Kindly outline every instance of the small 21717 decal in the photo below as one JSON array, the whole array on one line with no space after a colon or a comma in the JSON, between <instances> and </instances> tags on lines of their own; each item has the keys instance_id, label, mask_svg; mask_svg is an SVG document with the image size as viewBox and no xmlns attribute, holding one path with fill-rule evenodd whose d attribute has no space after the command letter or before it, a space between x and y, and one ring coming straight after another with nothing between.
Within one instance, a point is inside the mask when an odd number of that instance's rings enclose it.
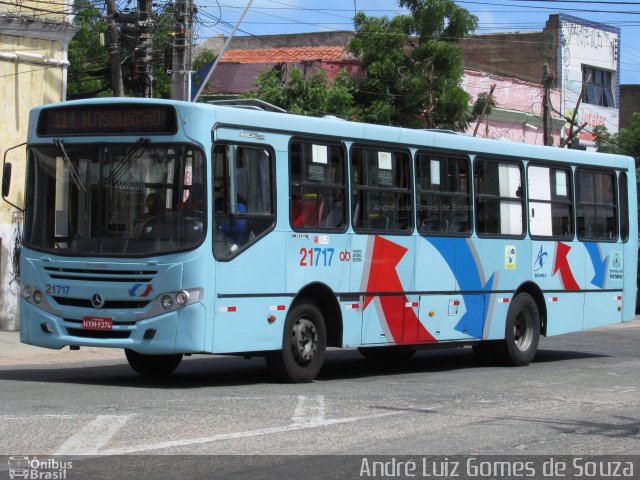
<instances>
[{"instance_id":1,"label":"small 21717 decal","mask_svg":"<svg viewBox=\"0 0 640 480\"><path fill-rule=\"evenodd\" d=\"M46 286L46 293L49 295L68 295L70 291L70 286L66 285L48 284Z\"/></svg>"}]
</instances>

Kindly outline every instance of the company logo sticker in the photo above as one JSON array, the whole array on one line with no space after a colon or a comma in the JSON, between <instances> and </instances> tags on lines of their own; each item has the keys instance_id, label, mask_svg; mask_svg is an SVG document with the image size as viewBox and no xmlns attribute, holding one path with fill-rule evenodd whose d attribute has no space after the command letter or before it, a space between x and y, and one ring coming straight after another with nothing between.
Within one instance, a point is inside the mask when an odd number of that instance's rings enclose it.
<instances>
[{"instance_id":1,"label":"company logo sticker","mask_svg":"<svg viewBox=\"0 0 640 480\"><path fill-rule=\"evenodd\" d=\"M517 265L516 258L516 246L505 246L504 265L505 270L515 270Z\"/></svg>"}]
</instances>

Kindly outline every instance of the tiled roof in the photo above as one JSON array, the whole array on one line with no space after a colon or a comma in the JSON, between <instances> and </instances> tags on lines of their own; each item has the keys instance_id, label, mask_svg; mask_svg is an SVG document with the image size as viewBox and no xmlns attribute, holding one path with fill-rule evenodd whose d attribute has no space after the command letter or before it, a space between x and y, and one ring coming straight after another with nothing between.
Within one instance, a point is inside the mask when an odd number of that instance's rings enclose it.
<instances>
[{"instance_id":1,"label":"tiled roof","mask_svg":"<svg viewBox=\"0 0 640 480\"><path fill-rule=\"evenodd\" d=\"M344 57L345 50L345 46L320 46L318 47L296 47L282 48L260 49L242 49L230 50L224 53L221 62L247 63L268 63L295 62L307 60L338 60Z\"/></svg>"}]
</instances>

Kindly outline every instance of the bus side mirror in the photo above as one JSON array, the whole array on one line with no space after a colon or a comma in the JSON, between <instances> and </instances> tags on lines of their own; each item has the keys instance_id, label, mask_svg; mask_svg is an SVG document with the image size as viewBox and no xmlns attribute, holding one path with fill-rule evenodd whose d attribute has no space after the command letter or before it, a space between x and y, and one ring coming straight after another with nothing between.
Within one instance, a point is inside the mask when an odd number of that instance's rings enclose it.
<instances>
[{"instance_id":1,"label":"bus side mirror","mask_svg":"<svg viewBox=\"0 0 640 480\"><path fill-rule=\"evenodd\" d=\"M4 154L3 160L2 183L2 200L18 210L24 213L24 208L22 208L11 201L7 199L10 192L11 179L12 173L12 163L7 161L7 158L10 151L20 148L26 145L26 143L23 143L7 149Z\"/></svg>"},{"instance_id":2,"label":"bus side mirror","mask_svg":"<svg viewBox=\"0 0 640 480\"><path fill-rule=\"evenodd\" d=\"M12 164L10 163L5 163L3 167L2 182L2 197L5 198L9 195L11 182Z\"/></svg>"}]
</instances>

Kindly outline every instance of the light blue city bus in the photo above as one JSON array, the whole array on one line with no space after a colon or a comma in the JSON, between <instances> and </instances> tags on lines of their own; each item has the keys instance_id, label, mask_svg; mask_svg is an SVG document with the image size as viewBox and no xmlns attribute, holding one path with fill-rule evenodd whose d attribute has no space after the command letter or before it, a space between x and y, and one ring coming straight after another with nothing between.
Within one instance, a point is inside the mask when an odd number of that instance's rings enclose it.
<instances>
[{"instance_id":1,"label":"light blue city bus","mask_svg":"<svg viewBox=\"0 0 640 480\"><path fill-rule=\"evenodd\" d=\"M390 360L410 357L416 350L436 346L471 346L478 358L519 366L533 361L541 338L634 319L638 241L635 167L633 158L581 151L528 145L436 131L421 131L236 107L143 99L116 98L67 102L38 107L31 111L27 145L23 235L20 259L20 330L22 342L49 348L92 346L124 349L131 367L142 375L169 375L187 354L221 354L265 357L268 368L284 381L311 382L319 373L328 347L357 348L365 357ZM3 198L9 194L10 166L4 165Z\"/></svg>"}]
</instances>

